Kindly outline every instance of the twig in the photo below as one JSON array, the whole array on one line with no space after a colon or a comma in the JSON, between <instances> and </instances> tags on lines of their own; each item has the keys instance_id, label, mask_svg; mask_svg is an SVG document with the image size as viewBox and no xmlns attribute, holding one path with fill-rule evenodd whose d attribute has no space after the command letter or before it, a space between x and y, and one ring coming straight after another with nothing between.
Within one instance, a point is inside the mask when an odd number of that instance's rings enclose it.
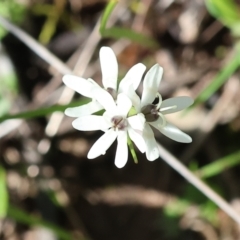
<instances>
[{"instance_id":1,"label":"twig","mask_svg":"<svg viewBox=\"0 0 240 240\"><path fill-rule=\"evenodd\" d=\"M16 26L15 26L7 20L0 15L0 23L3 27L14 35L24 43L34 52L40 57L50 64L52 66L57 69L60 73L65 74L72 73L71 69L67 67L64 63L51 53L44 47L29 35Z\"/></svg>"},{"instance_id":2,"label":"twig","mask_svg":"<svg viewBox=\"0 0 240 240\"><path fill-rule=\"evenodd\" d=\"M22 121L21 119L12 119L14 120L9 120L4 122L0 124L0 139L9 133L13 130L17 128L21 125Z\"/></svg>"},{"instance_id":3,"label":"twig","mask_svg":"<svg viewBox=\"0 0 240 240\"><path fill-rule=\"evenodd\" d=\"M158 145L160 153L160 157L168 164L180 174L188 181L210 199L233 219L239 224L240 224L240 216L224 199L211 189L211 188L198 178L190 171L176 158L171 154L162 146L159 143Z\"/></svg>"},{"instance_id":4,"label":"twig","mask_svg":"<svg viewBox=\"0 0 240 240\"><path fill-rule=\"evenodd\" d=\"M76 75L78 75L82 76L86 69L90 61L96 47L101 38L98 31L99 27L99 21L98 21L94 29L89 37L86 42L83 50L78 60L77 64L76 64L72 73ZM49 136L54 136L57 132L64 116L64 114L59 112L55 112L57 113L53 113L49 120L49 121L45 130L45 133ZM66 104L70 102L75 92L71 89L67 87L65 87L58 101L59 104Z\"/></svg>"}]
</instances>

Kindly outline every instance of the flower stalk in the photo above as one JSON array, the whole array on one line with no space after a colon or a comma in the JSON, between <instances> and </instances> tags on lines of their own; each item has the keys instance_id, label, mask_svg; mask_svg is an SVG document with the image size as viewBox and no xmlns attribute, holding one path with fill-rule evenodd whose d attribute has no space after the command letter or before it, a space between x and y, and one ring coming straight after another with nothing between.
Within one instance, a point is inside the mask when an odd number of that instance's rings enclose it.
<instances>
[{"instance_id":1,"label":"flower stalk","mask_svg":"<svg viewBox=\"0 0 240 240\"><path fill-rule=\"evenodd\" d=\"M138 164L138 159L136 153L134 149L134 146L129 136L128 137L127 141L129 149L132 156L135 164Z\"/></svg>"}]
</instances>

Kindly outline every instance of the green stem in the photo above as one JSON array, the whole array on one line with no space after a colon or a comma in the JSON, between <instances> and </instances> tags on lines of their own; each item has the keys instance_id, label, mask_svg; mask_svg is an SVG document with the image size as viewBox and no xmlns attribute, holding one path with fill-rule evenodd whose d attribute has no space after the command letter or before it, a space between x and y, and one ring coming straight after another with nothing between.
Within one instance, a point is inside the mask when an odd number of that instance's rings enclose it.
<instances>
[{"instance_id":1,"label":"green stem","mask_svg":"<svg viewBox=\"0 0 240 240\"><path fill-rule=\"evenodd\" d=\"M82 100L75 101L65 105L54 105L49 107L41 108L34 110L33 110L22 112L15 114L10 114L0 117L0 123L6 120L13 119L23 118L24 119L37 118L35 117L45 116L54 112L59 111L63 112L66 108L71 107L81 106L81 105L85 104L90 101L86 99L80 99Z\"/></svg>"},{"instance_id":2,"label":"green stem","mask_svg":"<svg viewBox=\"0 0 240 240\"><path fill-rule=\"evenodd\" d=\"M134 149L134 146L129 136L128 135L128 139L127 142L132 156L135 164L139 163L138 162L138 159L136 153Z\"/></svg>"}]
</instances>

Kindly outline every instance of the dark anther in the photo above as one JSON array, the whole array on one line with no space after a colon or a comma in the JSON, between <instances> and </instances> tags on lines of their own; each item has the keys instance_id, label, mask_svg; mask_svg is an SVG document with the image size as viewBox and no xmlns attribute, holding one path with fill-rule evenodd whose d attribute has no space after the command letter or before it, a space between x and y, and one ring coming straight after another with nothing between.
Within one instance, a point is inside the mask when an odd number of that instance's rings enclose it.
<instances>
[{"instance_id":1,"label":"dark anther","mask_svg":"<svg viewBox=\"0 0 240 240\"><path fill-rule=\"evenodd\" d=\"M145 116L146 121L148 122L152 122L156 121L159 117L158 110L156 106L157 105L152 104L148 104L150 105L147 105L143 107L142 107L141 111Z\"/></svg>"},{"instance_id":2,"label":"dark anther","mask_svg":"<svg viewBox=\"0 0 240 240\"><path fill-rule=\"evenodd\" d=\"M109 92L111 96L112 96L115 101L117 97L117 93L115 89L111 88L107 88L107 92Z\"/></svg>"}]
</instances>

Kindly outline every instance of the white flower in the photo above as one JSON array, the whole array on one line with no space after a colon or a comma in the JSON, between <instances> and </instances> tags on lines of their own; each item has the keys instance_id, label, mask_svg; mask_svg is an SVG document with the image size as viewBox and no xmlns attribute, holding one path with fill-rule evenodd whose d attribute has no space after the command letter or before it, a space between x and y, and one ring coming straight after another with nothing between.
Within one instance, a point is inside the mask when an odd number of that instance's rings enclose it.
<instances>
[{"instance_id":1,"label":"white flower","mask_svg":"<svg viewBox=\"0 0 240 240\"><path fill-rule=\"evenodd\" d=\"M158 87L161 81L163 73L163 69L157 63L148 71L144 79L143 84L143 91L141 100L133 90L134 89L129 88L128 91L134 106L139 114L137 115L143 114L146 120L142 135L145 141L146 147L146 155L148 160L153 161L159 157L159 152L157 144L152 130L150 125L157 129L163 134L173 140L184 143L189 143L192 141L191 137L183 132L173 125L167 122L164 115L176 112L188 107L193 103L193 100L189 97L184 96L171 98L163 101L161 96L158 92ZM152 104L157 97L158 99L158 104Z\"/></svg>"},{"instance_id":2,"label":"white flower","mask_svg":"<svg viewBox=\"0 0 240 240\"><path fill-rule=\"evenodd\" d=\"M65 114L71 117L78 117L73 122L73 128L84 131L101 130L105 132L95 143L90 150L87 157L91 159L103 155L117 138L118 143L115 160L115 165L120 168L126 164L128 157L128 137L134 142L141 152L146 152L147 159L152 161L159 157L159 151L151 126L155 128L168 137L176 141L181 142L188 143L192 141L191 137L166 121L165 115L179 111L191 105L194 101L189 97L178 97L172 98L162 101L161 95L158 92L158 87L162 78L163 70L158 64L154 65L147 73L143 82L143 91L141 101L135 91L138 87L146 67L140 63L132 67L118 85L117 83L118 71L117 59L110 47L102 47L100 50L100 61L102 73L102 78L103 88L91 79L86 79L71 75L65 75L62 80L66 85L84 96L92 99L91 102L82 106L66 109ZM91 114L103 109L106 111L101 116ZM158 104L152 103L158 98Z\"/></svg>"},{"instance_id":3,"label":"white flower","mask_svg":"<svg viewBox=\"0 0 240 240\"><path fill-rule=\"evenodd\" d=\"M103 86L106 91L110 93L114 100L118 99L116 95L122 92L126 92L129 86L132 85L135 91L138 87L144 72L146 68L143 64L139 63L135 65L130 69L126 75L121 81L117 89L118 67L117 60L115 55L111 48L107 47L102 47L99 54L102 73L102 80ZM102 89L96 82L91 79L86 79L72 75L65 75L63 78L63 82L69 87L84 96L93 99L90 103L78 107L68 108L64 111L66 115L72 117L77 117L89 115L103 109L103 106L96 100L95 91L97 89Z\"/></svg>"},{"instance_id":4,"label":"white flower","mask_svg":"<svg viewBox=\"0 0 240 240\"><path fill-rule=\"evenodd\" d=\"M113 142L117 139L118 144L115 159L115 164L118 168L122 168L126 164L128 157L128 147L127 142L128 136L134 142L139 149L143 152L145 151L145 144L140 134L133 130L133 126L136 130L139 121L138 116L126 117L132 105L131 101L125 94L121 93L117 96L116 104L110 94L102 89L96 88L94 92L96 99L106 110L102 116L93 115L85 116L81 116L72 122L74 128L84 131L101 130L105 132L94 144L91 148L88 154L88 158L92 159L105 154L106 150L111 146Z\"/></svg>"}]
</instances>

